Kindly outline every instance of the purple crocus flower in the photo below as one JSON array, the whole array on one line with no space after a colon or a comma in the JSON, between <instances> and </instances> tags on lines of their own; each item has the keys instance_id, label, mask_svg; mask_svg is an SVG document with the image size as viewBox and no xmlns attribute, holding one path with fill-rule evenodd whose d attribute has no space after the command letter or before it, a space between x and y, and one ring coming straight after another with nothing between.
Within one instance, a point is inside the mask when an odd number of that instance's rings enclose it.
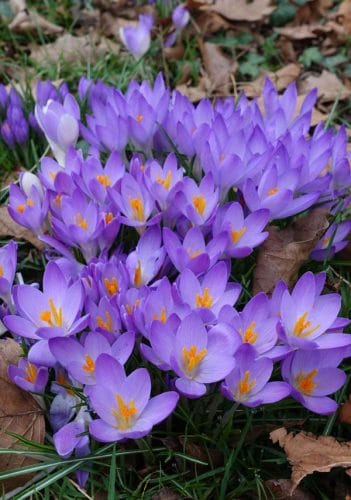
<instances>
[{"instance_id":1,"label":"purple crocus flower","mask_svg":"<svg viewBox=\"0 0 351 500\"><path fill-rule=\"evenodd\" d=\"M120 28L119 33L121 39L126 48L128 49L137 60L139 59L149 50L151 39L150 33L153 25L153 17L149 15L140 15L138 24L134 27L128 27Z\"/></svg>"},{"instance_id":2,"label":"purple crocus flower","mask_svg":"<svg viewBox=\"0 0 351 500\"><path fill-rule=\"evenodd\" d=\"M63 104L53 100L49 100L45 105L36 104L35 111L35 116L50 145L57 162L64 167L65 161L65 155L68 149L71 145L75 145L79 134L79 126L80 112L78 104L75 99L71 94L67 94L64 99Z\"/></svg>"},{"instance_id":3,"label":"purple crocus flower","mask_svg":"<svg viewBox=\"0 0 351 500\"><path fill-rule=\"evenodd\" d=\"M154 426L169 416L175 408L179 398L178 393L171 391L160 394L150 399L151 385L150 375L145 368L139 368L126 377L123 367L111 356L102 353L96 361L96 385L92 387L90 395L91 406L100 418L91 422L89 430L91 435L98 441L106 442L119 441L130 438L138 439L148 434Z\"/></svg>"},{"instance_id":4,"label":"purple crocus flower","mask_svg":"<svg viewBox=\"0 0 351 500\"><path fill-rule=\"evenodd\" d=\"M349 235L351 231L351 221L347 220L342 222L338 224L332 223L326 232L323 236L317 243L315 247L311 253L311 258L318 261L322 261L326 258L332 258L334 254L340 251L348 245L349 241L344 239Z\"/></svg>"},{"instance_id":5,"label":"purple crocus flower","mask_svg":"<svg viewBox=\"0 0 351 500\"><path fill-rule=\"evenodd\" d=\"M106 353L118 360L123 365L127 361L134 347L134 333L130 332L120 335L115 342L111 346L107 339L101 334L90 332L86 337L83 344L72 338L56 338L49 340L49 347L53 355L56 359L68 372L74 379L83 384L88 385L95 385L95 368L96 360L100 354Z\"/></svg>"},{"instance_id":6,"label":"purple crocus flower","mask_svg":"<svg viewBox=\"0 0 351 500\"><path fill-rule=\"evenodd\" d=\"M172 15L172 19L173 23L177 30L181 30L182 29L188 24L190 17L189 11L187 9L184 4L180 4L173 10Z\"/></svg>"},{"instance_id":7,"label":"purple crocus flower","mask_svg":"<svg viewBox=\"0 0 351 500\"><path fill-rule=\"evenodd\" d=\"M300 350L292 354L282 362L282 374L285 381L289 383L292 397L298 401L309 410L319 414L327 415L335 412L337 408L337 402L326 396L337 391L346 382L346 374L340 369L336 368L342 359L344 354L343 349L329 349L325 350L304 351Z\"/></svg>"},{"instance_id":8,"label":"purple crocus flower","mask_svg":"<svg viewBox=\"0 0 351 500\"><path fill-rule=\"evenodd\" d=\"M178 168L176 156L172 153L167 156L167 158L162 168L159 163L154 160L149 163L146 169L145 174L146 174L145 179L147 186L154 197L159 207L165 212L170 206L174 198L175 193L181 188L181 182L183 178L183 169Z\"/></svg>"},{"instance_id":9,"label":"purple crocus flower","mask_svg":"<svg viewBox=\"0 0 351 500\"><path fill-rule=\"evenodd\" d=\"M283 342L294 348L308 349L321 348L329 348L346 346L351 344L351 335L336 332L328 333L335 322L341 305L341 297L337 294L332 294L320 295L325 279L324 275L318 275L315 277L312 272L306 272L298 281L290 294L288 290L283 292L281 304L281 322L280 335Z\"/></svg>"},{"instance_id":10,"label":"purple crocus flower","mask_svg":"<svg viewBox=\"0 0 351 500\"><path fill-rule=\"evenodd\" d=\"M180 392L190 398L196 398L205 394L207 383L217 382L227 376L234 367L234 359L233 355L238 345L233 335L228 334L227 329L217 326L207 331L202 321L197 313L193 312L182 320L175 334L170 331L166 333L164 325L156 322L152 325L150 339L152 348L156 357L163 362L162 369L169 367L178 375L174 385Z\"/></svg>"},{"instance_id":11,"label":"purple crocus flower","mask_svg":"<svg viewBox=\"0 0 351 500\"><path fill-rule=\"evenodd\" d=\"M8 209L10 215L17 223L31 230L40 236L45 231L45 221L49 206L48 197L46 196L42 199L42 189L40 193L35 185L32 186L28 194L27 194L16 185L12 183L9 190L10 195Z\"/></svg>"},{"instance_id":12,"label":"purple crocus flower","mask_svg":"<svg viewBox=\"0 0 351 500\"><path fill-rule=\"evenodd\" d=\"M26 358L21 358L18 363L18 366L14 365L10 365L8 369L8 374L11 381L23 389L23 390L35 393L43 393L45 389L46 385L48 381L48 369L42 366L38 366L30 362Z\"/></svg>"},{"instance_id":13,"label":"purple crocus flower","mask_svg":"<svg viewBox=\"0 0 351 500\"><path fill-rule=\"evenodd\" d=\"M15 135L12 129L8 120L5 120L1 125L0 130L2 139L11 150L15 147L16 140Z\"/></svg>"},{"instance_id":14,"label":"purple crocus flower","mask_svg":"<svg viewBox=\"0 0 351 500\"><path fill-rule=\"evenodd\" d=\"M0 297L7 302L7 301L11 300L10 295L13 282L16 270L17 260L17 243L10 241L9 243L0 248Z\"/></svg>"},{"instance_id":15,"label":"purple crocus flower","mask_svg":"<svg viewBox=\"0 0 351 500\"><path fill-rule=\"evenodd\" d=\"M269 382L273 369L273 364L272 360L264 357L257 359L255 351L250 345L246 344L241 347L235 354L235 367L227 377L221 387L222 393L229 399L245 405L249 407L256 407L264 404L277 402L286 397L290 394L290 386L285 382Z\"/></svg>"},{"instance_id":16,"label":"purple crocus flower","mask_svg":"<svg viewBox=\"0 0 351 500\"><path fill-rule=\"evenodd\" d=\"M258 246L267 238L269 233L263 231L268 222L270 214L269 210L262 209L254 212L245 217L241 205L236 202L228 203L220 207L217 211L213 227L213 235L217 236L224 232L227 236L228 240L224 255L234 258L242 258L251 254L254 248Z\"/></svg>"},{"instance_id":17,"label":"purple crocus flower","mask_svg":"<svg viewBox=\"0 0 351 500\"><path fill-rule=\"evenodd\" d=\"M198 186L192 178L188 177L184 180L182 190L178 192L175 198L175 203L179 204L181 211L193 225L201 226L205 223L210 221L218 204L218 190L215 189L212 175L208 174L203 178Z\"/></svg>"}]
</instances>

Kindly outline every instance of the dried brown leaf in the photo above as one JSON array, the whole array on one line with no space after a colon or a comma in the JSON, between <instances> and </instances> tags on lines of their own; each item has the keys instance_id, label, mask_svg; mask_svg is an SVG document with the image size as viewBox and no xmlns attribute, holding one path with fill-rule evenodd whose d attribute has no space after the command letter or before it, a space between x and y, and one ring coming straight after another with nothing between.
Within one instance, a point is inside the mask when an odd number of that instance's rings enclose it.
<instances>
[{"instance_id":1,"label":"dried brown leaf","mask_svg":"<svg viewBox=\"0 0 351 500\"><path fill-rule=\"evenodd\" d=\"M152 496L152 500L180 500L181 498L179 495L169 488L168 487L164 487L156 494Z\"/></svg>"},{"instance_id":2,"label":"dried brown leaf","mask_svg":"<svg viewBox=\"0 0 351 500\"><path fill-rule=\"evenodd\" d=\"M120 46L104 37L90 36L74 36L69 34L65 34L52 43L40 46L34 45L31 46L31 59L43 66L50 64L57 64L62 56L66 62L73 63L90 61L92 64L108 53L118 54Z\"/></svg>"},{"instance_id":3,"label":"dried brown leaf","mask_svg":"<svg viewBox=\"0 0 351 500\"><path fill-rule=\"evenodd\" d=\"M10 432L15 433L35 442L43 443L45 434L45 421L42 410L34 399L30 394L23 391L9 381L7 374L7 369L10 364L16 364L21 354L20 346L12 339L0 340L0 448L11 449L22 449L16 443L17 439L5 433ZM11 469L20 468L36 462L22 453L21 455L1 455L1 473ZM22 485L28 480L28 475L24 476L20 476L6 480L1 485L7 492Z\"/></svg>"},{"instance_id":4,"label":"dried brown leaf","mask_svg":"<svg viewBox=\"0 0 351 500\"><path fill-rule=\"evenodd\" d=\"M348 398L350 399L340 406L338 414L339 421L342 423L351 424L351 398Z\"/></svg>"},{"instance_id":5,"label":"dried brown leaf","mask_svg":"<svg viewBox=\"0 0 351 500\"><path fill-rule=\"evenodd\" d=\"M278 91L282 91L286 89L287 86L298 78L301 72L301 66L295 63L291 63L286 66L275 72L265 72L258 78L252 82L241 85L239 89L243 90L248 97L256 97L261 95L264 83L266 77L270 78L276 87Z\"/></svg>"},{"instance_id":6,"label":"dried brown leaf","mask_svg":"<svg viewBox=\"0 0 351 500\"><path fill-rule=\"evenodd\" d=\"M163 49L165 58L168 60L180 60L184 57L185 49L182 43L178 43L178 44L172 47L166 47Z\"/></svg>"},{"instance_id":7,"label":"dried brown leaf","mask_svg":"<svg viewBox=\"0 0 351 500\"><path fill-rule=\"evenodd\" d=\"M39 29L48 35L54 35L59 34L63 32L63 27L57 25L50 22L36 12L25 8L24 10L20 10L8 26L10 30L16 32L21 33L26 32L24 33L32 32L37 33Z\"/></svg>"},{"instance_id":8,"label":"dried brown leaf","mask_svg":"<svg viewBox=\"0 0 351 500\"><path fill-rule=\"evenodd\" d=\"M298 219L285 229L280 230L272 226L268 227L269 236L261 246L258 255L253 281L253 293L256 294L262 291L268 293L272 292L276 284L279 280L283 280L290 286L296 281L300 267L308 260L310 253L319 239L328 227L327 210L323 209L315 209L306 216Z\"/></svg>"},{"instance_id":9,"label":"dried brown leaf","mask_svg":"<svg viewBox=\"0 0 351 500\"><path fill-rule=\"evenodd\" d=\"M331 102L338 98L341 100L349 98L351 94L351 90L345 87L345 86L338 78L335 74L330 72L324 69L321 74L316 76L315 75L311 75L306 78L301 82L300 87L300 92L303 94L307 94L311 90L316 87L318 90L319 102L323 103L327 102Z\"/></svg>"},{"instance_id":10,"label":"dried brown leaf","mask_svg":"<svg viewBox=\"0 0 351 500\"><path fill-rule=\"evenodd\" d=\"M200 50L202 55L204 67L210 83L210 87L208 90L212 93L218 93L222 95L228 95L230 92L230 88L232 84L232 78L237 68L237 64L235 60L232 60L225 56L218 45L207 42L200 42Z\"/></svg>"},{"instance_id":11,"label":"dried brown leaf","mask_svg":"<svg viewBox=\"0 0 351 500\"><path fill-rule=\"evenodd\" d=\"M351 0L346 0L342 1L339 7L337 15L338 15L338 20L339 22L342 26L345 32L349 35L351 35Z\"/></svg>"},{"instance_id":12,"label":"dried brown leaf","mask_svg":"<svg viewBox=\"0 0 351 500\"><path fill-rule=\"evenodd\" d=\"M113 36L119 39L119 32L120 28L129 27L133 27L137 25L137 20L132 20L123 18L119 16L117 17L109 12L104 12L101 17L101 32L106 36Z\"/></svg>"},{"instance_id":13,"label":"dried brown leaf","mask_svg":"<svg viewBox=\"0 0 351 500\"><path fill-rule=\"evenodd\" d=\"M232 25L228 21L218 14L214 12L210 12L206 11L202 12L200 11L196 18L196 25L202 36L210 35L219 31L220 30L226 30Z\"/></svg>"},{"instance_id":14,"label":"dried brown leaf","mask_svg":"<svg viewBox=\"0 0 351 500\"><path fill-rule=\"evenodd\" d=\"M44 249L44 245L31 231L16 223L11 217L8 212L7 207L3 206L0 209L0 238L9 237L13 237L19 240L25 240L32 244L36 248L41 251Z\"/></svg>"},{"instance_id":15,"label":"dried brown leaf","mask_svg":"<svg viewBox=\"0 0 351 500\"><path fill-rule=\"evenodd\" d=\"M294 492L298 485L304 477L315 472L328 472L335 467L342 467L348 469L351 467L351 442L338 442L333 436L316 436L311 433L301 432L295 435L287 432L286 428L281 428L271 432L270 437L273 443L279 443L280 447L283 448L292 467L290 495Z\"/></svg>"},{"instance_id":16,"label":"dried brown leaf","mask_svg":"<svg viewBox=\"0 0 351 500\"><path fill-rule=\"evenodd\" d=\"M209 11L216 12L228 19L234 21L241 21L254 22L261 21L271 14L275 8L271 0L254 0L250 2L246 0L236 0L234 3L233 0L215 0L213 4L205 8L209 10Z\"/></svg>"},{"instance_id":17,"label":"dried brown leaf","mask_svg":"<svg viewBox=\"0 0 351 500\"><path fill-rule=\"evenodd\" d=\"M189 86L185 83L177 86L176 89L177 90L181 93L188 97L191 102L197 102L206 97L207 97L208 93L205 89L206 88L205 81L202 77L199 81L199 82L198 86Z\"/></svg>"},{"instance_id":18,"label":"dried brown leaf","mask_svg":"<svg viewBox=\"0 0 351 500\"><path fill-rule=\"evenodd\" d=\"M265 485L271 492L275 500L285 500L289 499L294 500L314 500L316 497L309 492L305 490L298 488L290 495L292 484L291 480L285 479L274 479L265 481Z\"/></svg>"}]
</instances>

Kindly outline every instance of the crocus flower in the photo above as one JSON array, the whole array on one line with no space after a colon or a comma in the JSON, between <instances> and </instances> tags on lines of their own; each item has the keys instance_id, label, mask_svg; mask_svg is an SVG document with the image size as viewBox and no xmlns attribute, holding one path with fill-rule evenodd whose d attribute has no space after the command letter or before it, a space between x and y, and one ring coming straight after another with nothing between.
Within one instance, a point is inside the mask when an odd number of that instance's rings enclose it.
<instances>
[{"instance_id":1,"label":"crocus flower","mask_svg":"<svg viewBox=\"0 0 351 500\"><path fill-rule=\"evenodd\" d=\"M35 108L35 116L48 141L57 161L60 165L64 166L65 162L65 155L69 147L75 144L78 138L79 132L79 124L80 112L78 104L71 94L67 94L64 99L63 104L53 100L50 100L44 105L37 104Z\"/></svg>"},{"instance_id":2,"label":"crocus flower","mask_svg":"<svg viewBox=\"0 0 351 500\"><path fill-rule=\"evenodd\" d=\"M315 413L326 415L336 412L337 407L337 403L327 396L337 391L345 383L346 377L344 372L336 367L340 362L343 356L343 349L330 349L324 350L305 351L300 350L292 354L282 362L282 374L285 381L289 383L292 397L298 401L304 406Z\"/></svg>"},{"instance_id":3,"label":"crocus flower","mask_svg":"<svg viewBox=\"0 0 351 500\"><path fill-rule=\"evenodd\" d=\"M8 244L0 248L0 297L6 301L10 300L10 294L16 270L17 260L17 244L11 240Z\"/></svg>"},{"instance_id":4,"label":"crocus flower","mask_svg":"<svg viewBox=\"0 0 351 500\"><path fill-rule=\"evenodd\" d=\"M189 220L194 225L201 226L206 222L208 222L213 215L218 202L218 190L215 189L213 179L210 173L203 178L198 186L192 178L188 177L184 180L182 190L178 192L175 198L175 203L179 203L180 208L182 212Z\"/></svg>"},{"instance_id":5,"label":"crocus flower","mask_svg":"<svg viewBox=\"0 0 351 500\"><path fill-rule=\"evenodd\" d=\"M189 11L186 8L184 4L180 4L173 10L172 15L172 19L173 23L178 30L182 29L188 24L190 17Z\"/></svg>"},{"instance_id":6,"label":"crocus flower","mask_svg":"<svg viewBox=\"0 0 351 500\"><path fill-rule=\"evenodd\" d=\"M339 224L332 223L326 232L323 236L317 243L315 247L311 253L311 258L318 261L322 261L326 258L332 258L334 254L340 251L348 245L349 241L345 239L351 231L351 221L344 221Z\"/></svg>"},{"instance_id":7,"label":"crocus flower","mask_svg":"<svg viewBox=\"0 0 351 500\"><path fill-rule=\"evenodd\" d=\"M206 384L216 382L226 377L234 367L234 359L233 355L238 345L232 335L228 335L228 330L215 327L208 331L197 313L193 312L182 320L175 334L170 331L166 334L164 325L155 322L152 326L150 338L150 343L156 357L162 360L164 367L171 367L178 377L175 381L176 388L183 394L191 398L196 398L206 394Z\"/></svg>"},{"instance_id":8,"label":"crocus flower","mask_svg":"<svg viewBox=\"0 0 351 500\"><path fill-rule=\"evenodd\" d=\"M45 231L45 221L48 211L49 205L47 195L42 199L42 191L38 191L36 186L32 185L28 195L15 184L11 184L9 191L10 195L8 209L10 215L17 223L31 230L40 236Z\"/></svg>"},{"instance_id":9,"label":"crocus flower","mask_svg":"<svg viewBox=\"0 0 351 500\"><path fill-rule=\"evenodd\" d=\"M147 165L145 180L151 193L152 193L159 207L164 211L169 208L174 198L175 193L181 188L181 182L183 178L183 169L178 168L175 154L169 154L162 168L157 161L152 161Z\"/></svg>"},{"instance_id":10,"label":"crocus flower","mask_svg":"<svg viewBox=\"0 0 351 500\"><path fill-rule=\"evenodd\" d=\"M91 406L100 418L92 421L89 428L91 434L96 440L104 442L120 441L128 438L138 439L148 434L154 426L169 416L177 404L179 396L176 392L171 391L160 394L150 399L151 385L150 377L146 369L139 368L126 377L123 367L115 359L108 355L102 353L96 361L96 385L92 387L90 395Z\"/></svg>"},{"instance_id":11,"label":"crocus flower","mask_svg":"<svg viewBox=\"0 0 351 500\"><path fill-rule=\"evenodd\" d=\"M23 389L23 390L35 393L43 393L47 384L48 378L48 369L42 366L38 366L30 362L26 358L21 358L18 363L18 366L14 365L10 365L8 369L8 374L11 381Z\"/></svg>"},{"instance_id":12,"label":"crocus flower","mask_svg":"<svg viewBox=\"0 0 351 500\"><path fill-rule=\"evenodd\" d=\"M269 382L273 369L273 364L272 360L264 357L257 359L255 351L252 346L245 344L235 353L235 367L227 377L221 387L222 393L229 399L245 405L249 407L256 407L263 404L274 403L286 397L290 394L290 386L285 382Z\"/></svg>"},{"instance_id":13,"label":"crocus flower","mask_svg":"<svg viewBox=\"0 0 351 500\"><path fill-rule=\"evenodd\" d=\"M138 24L134 27L131 26L129 27L120 28L119 33L121 39L123 43L126 47L138 61L148 50L150 46L151 38L150 34L153 24L153 20L152 16L146 15L140 15Z\"/></svg>"},{"instance_id":14,"label":"crocus flower","mask_svg":"<svg viewBox=\"0 0 351 500\"><path fill-rule=\"evenodd\" d=\"M328 331L336 320L341 304L341 297L337 294L332 294L320 295L321 291L320 285L324 283L323 276L317 278L310 272L306 272L298 281L290 294L288 290L283 292L281 304L281 325L280 334L283 342L295 348L307 349L322 348L330 348L351 345L351 337L349 334L337 333L328 333Z\"/></svg>"}]
</instances>

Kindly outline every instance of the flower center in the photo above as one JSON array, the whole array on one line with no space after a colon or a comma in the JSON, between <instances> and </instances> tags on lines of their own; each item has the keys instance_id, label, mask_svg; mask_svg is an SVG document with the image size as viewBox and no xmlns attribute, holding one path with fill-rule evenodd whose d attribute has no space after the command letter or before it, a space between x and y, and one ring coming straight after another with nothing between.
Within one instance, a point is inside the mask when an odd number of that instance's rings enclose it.
<instances>
[{"instance_id":1,"label":"flower center","mask_svg":"<svg viewBox=\"0 0 351 500\"><path fill-rule=\"evenodd\" d=\"M244 375L242 379L238 382L237 389L234 395L236 399L240 400L242 399L246 399L253 388L256 384L256 380L254 379L250 381L250 375L251 375L249 370L247 370Z\"/></svg>"},{"instance_id":2,"label":"flower center","mask_svg":"<svg viewBox=\"0 0 351 500\"><path fill-rule=\"evenodd\" d=\"M85 363L82 368L83 368L83 370L90 373L94 372L95 368L95 363L91 356L88 354L86 355L85 356Z\"/></svg>"},{"instance_id":3,"label":"flower center","mask_svg":"<svg viewBox=\"0 0 351 500\"><path fill-rule=\"evenodd\" d=\"M4 276L4 272L3 267L0 263L0 277L3 277Z\"/></svg>"},{"instance_id":4,"label":"flower center","mask_svg":"<svg viewBox=\"0 0 351 500\"><path fill-rule=\"evenodd\" d=\"M138 260L138 264L136 268L135 267L134 278L134 284L136 287L140 287L142 283L142 275L141 264L140 260Z\"/></svg>"},{"instance_id":5,"label":"flower center","mask_svg":"<svg viewBox=\"0 0 351 500\"><path fill-rule=\"evenodd\" d=\"M109 295L112 296L116 294L119 290L119 287L118 282L116 277L112 277L111 279L105 278L104 279L104 285Z\"/></svg>"},{"instance_id":6,"label":"flower center","mask_svg":"<svg viewBox=\"0 0 351 500\"><path fill-rule=\"evenodd\" d=\"M253 320L245 330L244 333L241 328L239 331L242 337L244 343L254 344L256 342L258 334L255 330L256 322L254 321Z\"/></svg>"},{"instance_id":7,"label":"flower center","mask_svg":"<svg viewBox=\"0 0 351 500\"><path fill-rule=\"evenodd\" d=\"M319 328L319 324L312 328L308 328L313 324L311 322L307 320L308 311L304 313L304 314L299 317L295 323L293 331L293 334L298 337L304 338L310 335Z\"/></svg>"},{"instance_id":8,"label":"flower center","mask_svg":"<svg viewBox=\"0 0 351 500\"><path fill-rule=\"evenodd\" d=\"M233 243L237 243L242 237L243 235L246 231L246 227L245 226L238 230L232 230L231 233L231 238Z\"/></svg>"},{"instance_id":9,"label":"flower center","mask_svg":"<svg viewBox=\"0 0 351 500\"><path fill-rule=\"evenodd\" d=\"M97 174L96 179L102 186L106 188L112 185L112 183L110 179L107 175L98 175Z\"/></svg>"},{"instance_id":10,"label":"flower center","mask_svg":"<svg viewBox=\"0 0 351 500\"><path fill-rule=\"evenodd\" d=\"M114 331L113 330L113 325L111 316L109 312L107 311L105 311L105 315L106 321L104 321L102 317L100 315L96 317L96 322L97 326L101 328L110 332Z\"/></svg>"},{"instance_id":11,"label":"flower center","mask_svg":"<svg viewBox=\"0 0 351 500\"><path fill-rule=\"evenodd\" d=\"M330 237L325 237L324 239L323 237L322 243L322 247L325 248L328 246L330 239Z\"/></svg>"},{"instance_id":12,"label":"flower center","mask_svg":"<svg viewBox=\"0 0 351 500\"><path fill-rule=\"evenodd\" d=\"M203 215L203 213L206 207L206 200L204 196L202 195L198 195L200 196L193 196L192 201L193 201L193 205L195 209L199 215Z\"/></svg>"},{"instance_id":13,"label":"flower center","mask_svg":"<svg viewBox=\"0 0 351 500\"><path fill-rule=\"evenodd\" d=\"M54 197L53 202L54 202L56 206L60 208L61 206L62 198L62 194L58 194Z\"/></svg>"},{"instance_id":14,"label":"flower center","mask_svg":"<svg viewBox=\"0 0 351 500\"><path fill-rule=\"evenodd\" d=\"M126 404L122 397L116 392L115 397L117 405L117 409L112 408L112 414L116 417L117 421L117 428L121 430L125 430L132 427L135 418L137 414L137 410L133 400L129 400L129 404Z\"/></svg>"},{"instance_id":15,"label":"flower center","mask_svg":"<svg viewBox=\"0 0 351 500\"><path fill-rule=\"evenodd\" d=\"M206 355L207 353L207 349L205 348L198 352L196 347L197 346L193 345L188 349L185 347L182 348L182 354L185 371L190 374L199 364Z\"/></svg>"},{"instance_id":16,"label":"flower center","mask_svg":"<svg viewBox=\"0 0 351 500\"><path fill-rule=\"evenodd\" d=\"M157 177L156 181L161 185L167 190L169 190L171 182L171 180L172 172L169 170L165 179L160 178L162 177Z\"/></svg>"},{"instance_id":17,"label":"flower center","mask_svg":"<svg viewBox=\"0 0 351 500\"><path fill-rule=\"evenodd\" d=\"M267 196L272 196L276 194L279 190L278 187L274 187L270 189L269 189L267 193L269 195Z\"/></svg>"},{"instance_id":18,"label":"flower center","mask_svg":"<svg viewBox=\"0 0 351 500\"><path fill-rule=\"evenodd\" d=\"M104 218L105 222L106 225L110 223L113 219L113 213L111 212L107 212L109 213L106 213Z\"/></svg>"},{"instance_id":19,"label":"flower center","mask_svg":"<svg viewBox=\"0 0 351 500\"><path fill-rule=\"evenodd\" d=\"M38 371L36 366L29 362L25 370L26 376L25 375L25 380L30 382L34 384L37 378L37 373Z\"/></svg>"},{"instance_id":20,"label":"flower center","mask_svg":"<svg viewBox=\"0 0 351 500\"><path fill-rule=\"evenodd\" d=\"M295 379L295 387L302 393L306 395L311 395L316 388L317 386L316 382L312 379L317 375L318 371L319 370L315 369L307 373L306 373L302 371L299 372Z\"/></svg>"},{"instance_id":21,"label":"flower center","mask_svg":"<svg viewBox=\"0 0 351 500\"><path fill-rule=\"evenodd\" d=\"M167 321L167 317L166 308L164 307L162 307L161 312L158 316L158 314L154 314L152 318L154 320L161 321L159 322L165 323Z\"/></svg>"},{"instance_id":22,"label":"flower center","mask_svg":"<svg viewBox=\"0 0 351 500\"><path fill-rule=\"evenodd\" d=\"M196 306L199 308L211 308L211 307L213 303L213 297L210 295L208 287L205 287L202 297L198 292L196 295Z\"/></svg>"},{"instance_id":23,"label":"flower center","mask_svg":"<svg viewBox=\"0 0 351 500\"><path fill-rule=\"evenodd\" d=\"M139 198L130 198L129 201L130 206L132 210L133 218L138 221L142 222L144 219L143 201Z\"/></svg>"},{"instance_id":24,"label":"flower center","mask_svg":"<svg viewBox=\"0 0 351 500\"><path fill-rule=\"evenodd\" d=\"M82 229L87 230L88 228L88 224L86 219L82 217L81 213L77 213L75 217L74 218L74 224L81 228Z\"/></svg>"},{"instance_id":25,"label":"flower center","mask_svg":"<svg viewBox=\"0 0 351 500\"><path fill-rule=\"evenodd\" d=\"M49 310L47 310L41 311L40 316L40 320L44 321L45 322L51 327L62 327L63 325L63 319L62 308L56 308L52 299L49 299Z\"/></svg>"},{"instance_id":26,"label":"flower center","mask_svg":"<svg viewBox=\"0 0 351 500\"><path fill-rule=\"evenodd\" d=\"M18 206L17 204L16 210L20 213L22 214L24 211L26 207L27 206L23 204L19 204Z\"/></svg>"},{"instance_id":27,"label":"flower center","mask_svg":"<svg viewBox=\"0 0 351 500\"><path fill-rule=\"evenodd\" d=\"M143 116L142 114L138 114L137 116L136 114L136 120L139 124L140 123L142 122L144 117Z\"/></svg>"},{"instance_id":28,"label":"flower center","mask_svg":"<svg viewBox=\"0 0 351 500\"><path fill-rule=\"evenodd\" d=\"M187 250L188 255L190 259L193 259L197 257L203 253L202 250L193 250L189 247Z\"/></svg>"}]
</instances>

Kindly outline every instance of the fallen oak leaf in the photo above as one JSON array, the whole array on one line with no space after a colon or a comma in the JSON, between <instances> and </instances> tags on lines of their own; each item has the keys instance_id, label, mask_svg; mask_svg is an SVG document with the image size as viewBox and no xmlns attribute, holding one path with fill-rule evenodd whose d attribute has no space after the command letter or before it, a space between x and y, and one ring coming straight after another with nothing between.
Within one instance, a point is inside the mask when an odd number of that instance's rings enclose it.
<instances>
[{"instance_id":1,"label":"fallen oak leaf","mask_svg":"<svg viewBox=\"0 0 351 500\"><path fill-rule=\"evenodd\" d=\"M335 74L330 72L324 69L320 75L311 75L306 78L300 82L300 93L306 94L314 88L318 88L318 100L322 103L331 102L338 98L341 100L349 98L351 94L351 90L345 87L343 83L338 78Z\"/></svg>"},{"instance_id":2,"label":"fallen oak leaf","mask_svg":"<svg viewBox=\"0 0 351 500\"><path fill-rule=\"evenodd\" d=\"M199 45L203 60L204 67L210 84L210 93L218 93L222 95L228 95L230 92L230 88L232 84L232 77L237 68L237 64L235 60L231 60L226 56L223 53L218 45L212 43L200 41Z\"/></svg>"},{"instance_id":3,"label":"fallen oak leaf","mask_svg":"<svg viewBox=\"0 0 351 500\"><path fill-rule=\"evenodd\" d=\"M203 8L210 11L215 12L232 21L239 21L254 22L261 21L271 14L276 8L272 3L271 0L254 0L250 2L246 0L236 0L234 3L233 0L215 0L212 5L204 7Z\"/></svg>"},{"instance_id":4,"label":"fallen oak leaf","mask_svg":"<svg viewBox=\"0 0 351 500\"><path fill-rule=\"evenodd\" d=\"M307 216L298 219L285 229L279 230L273 226L268 226L269 236L264 242L259 249L256 267L254 271L253 282L253 293L256 294L262 291L266 293L271 293L279 280L284 280L288 286L292 285L297 279L299 269L309 258L310 253L329 225L327 217L328 211L325 209L319 208L311 211Z\"/></svg>"},{"instance_id":5,"label":"fallen oak leaf","mask_svg":"<svg viewBox=\"0 0 351 500\"><path fill-rule=\"evenodd\" d=\"M61 33L65 30L62 27L50 22L36 12L26 8L17 13L14 18L8 26L11 31L19 33L37 32L39 30L43 31L47 35L56 35Z\"/></svg>"},{"instance_id":6,"label":"fallen oak leaf","mask_svg":"<svg viewBox=\"0 0 351 500\"><path fill-rule=\"evenodd\" d=\"M22 352L19 344L12 339L0 340L0 448L7 449L24 449L18 446L16 438L7 433L10 432L20 435L29 440L42 444L45 436L45 421L42 409L31 395L10 382L7 375L7 369L10 364L17 364ZM23 453L18 455L10 454L1 455L1 472L19 468L35 463L35 460L27 456ZM13 490L28 481L29 475L12 477L2 482L1 486L7 491Z\"/></svg>"},{"instance_id":7,"label":"fallen oak leaf","mask_svg":"<svg viewBox=\"0 0 351 500\"><path fill-rule=\"evenodd\" d=\"M239 86L239 89L244 91L245 95L248 97L256 97L262 94L265 79L268 78L272 81L279 92L285 90L288 85L296 80L299 76L301 72L301 65L296 63L292 63L287 65L275 72L265 72L252 82L246 83Z\"/></svg>"},{"instance_id":8,"label":"fallen oak leaf","mask_svg":"<svg viewBox=\"0 0 351 500\"><path fill-rule=\"evenodd\" d=\"M297 434L287 432L286 428L281 428L271 432L270 437L273 443L278 443L280 447L284 449L288 460L292 466L291 483L289 493L291 496L304 477L315 472L329 472L332 468L339 467L347 469L351 468L351 442L340 442L331 436L316 436L311 433L301 432Z\"/></svg>"},{"instance_id":9,"label":"fallen oak leaf","mask_svg":"<svg viewBox=\"0 0 351 500\"><path fill-rule=\"evenodd\" d=\"M3 206L0 209L0 238L9 237L13 237L19 240L25 240L32 244L36 248L41 251L44 249L44 245L31 231L16 223L11 217L8 212L7 207Z\"/></svg>"}]
</instances>

